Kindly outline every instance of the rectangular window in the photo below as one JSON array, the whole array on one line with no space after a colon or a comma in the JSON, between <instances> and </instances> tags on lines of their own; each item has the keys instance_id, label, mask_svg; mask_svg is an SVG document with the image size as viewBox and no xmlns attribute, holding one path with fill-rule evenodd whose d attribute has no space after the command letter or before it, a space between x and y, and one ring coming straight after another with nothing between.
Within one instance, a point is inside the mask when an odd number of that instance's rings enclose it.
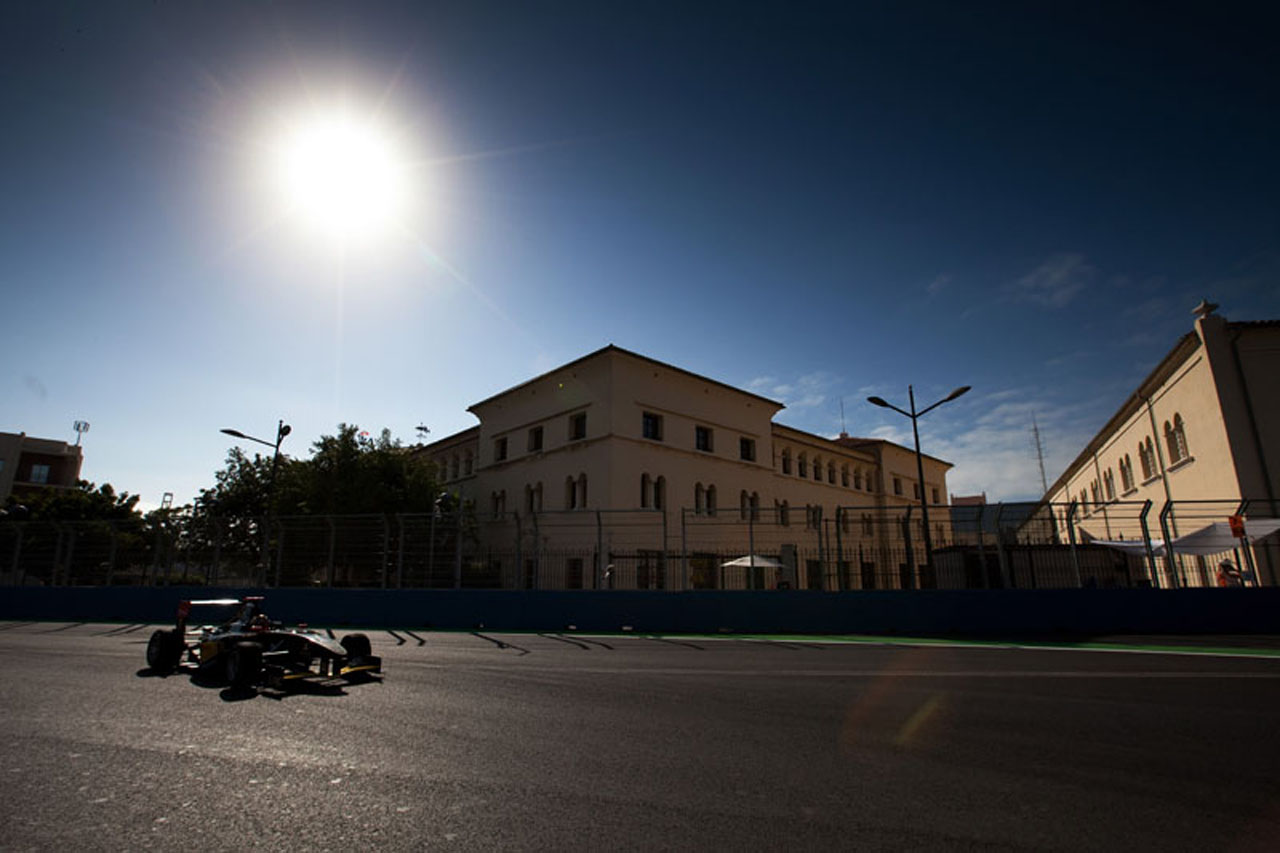
<instances>
[{"instance_id":1,"label":"rectangular window","mask_svg":"<svg viewBox=\"0 0 1280 853\"><path fill-rule=\"evenodd\" d=\"M528 452L534 452L541 451L543 446L543 428L539 426L530 429L528 432Z\"/></svg>"},{"instance_id":2,"label":"rectangular window","mask_svg":"<svg viewBox=\"0 0 1280 853\"><path fill-rule=\"evenodd\" d=\"M940 497L938 489L934 486L931 490L931 495L932 503L936 505L940 504Z\"/></svg>"},{"instance_id":3,"label":"rectangular window","mask_svg":"<svg viewBox=\"0 0 1280 853\"><path fill-rule=\"evenodd\" d=\"M648 412L642 413L642 433L644 438L657 441L663 441L663 419L661 415Z\"/></svg>"},{"instance_id":4,"label":"rectangular window","mask_svg":"<svg viewBox=\"0 0 1280 853\"><path fill-rule=\"evenodd\" d=\"M740 440L740 459L747 461L754 461L756 457L755 446L755 440L743 436Z\"/></svg>"},{"instance_id":5,"label":"rectangular window","mask_svg":"<svg viewBox=\"0 0 1280 853\"><path fill-rule=\"evenodd\" d=\"M45 464L32 464L31 469L30 478L29 482L36 484L45 484L49 483L50 466Z\"/></svg>"},{"instance_id":6,"label":"rectangular window","mask_svg":"<svg viewBox=\"0 0 1280 853\"><path fill-rule=\"evenodd\" d=\"M713 433L711 428L700 426L695 426L695 447L698 451L709 452L713 452Z\"/></svg>"},{"instance_id":7,"label":"rectangular window","mask_svg":"<svg viewBox=\"0 0 1280 853\"><path fill-rule=\"evenodd\" d=\"M569 440L573 441L585 439L587 428L587 416L585 412L569 416Z\"/></svg>"},{"instance_id":8,"label":"rectangular window","mask_svg":"<svg viewBox=\"0 0 1280 853\"><path fill-rule=\"evenodd\" d=\"M893 491L895 495L903 495L902 486L902 480L898 477L893 477Z\"/></svg>"},{"instance_id":9,"label":"rectangular window","mask_svg":"<svg viewBox=\"0 0 1280 853\"><path fill-rule=\"evenodd\" d=\"M495 461L502 461L507 458L508 442L506 437L496 438L494 444L494 455Z\"/></svg>"}]
</instances>

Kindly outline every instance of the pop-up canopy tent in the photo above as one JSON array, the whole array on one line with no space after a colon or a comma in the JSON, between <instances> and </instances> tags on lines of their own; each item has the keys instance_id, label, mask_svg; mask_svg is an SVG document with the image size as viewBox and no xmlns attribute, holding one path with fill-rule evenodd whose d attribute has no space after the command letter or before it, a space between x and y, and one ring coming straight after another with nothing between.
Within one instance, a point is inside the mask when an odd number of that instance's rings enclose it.
<instances>
[{"instance_id":1,"label":"pop-up canopy tent","mask_svg":"<svg viewBox=\"0 0 1280 853\"><path fill-rule=\"evenodd\" d=\"M1229 551L1239 546L1240 540L1232 534L1229 524L1225 522L1214 522L1205 527L1172 540L1173 551L1177 554L1196 556L1211 556ZM1280 519L1253 519L1244 521L1245 537L1249 544L1254 544L1280 531ZM1146 554L1146 545L1140 540L1105 540L1089 538L1090 543L1117 549L1126 553L1140 556ZM1164 540L1152 539L1151 544L1153 555L1160 557L1165 556L1166 549Z\"/></svg>"},{"instance_id":2,"label":"pop-up canopy tent","mask_svg":"<svg viewBox=\"0 0 1280 853\"><path fill-rule=\"evenodd\" d=\"M748 555L720 564L725 568L749 567L764 568L784 568L784 564L770 558L758 555Z\"/></svg>"}]
</instances>

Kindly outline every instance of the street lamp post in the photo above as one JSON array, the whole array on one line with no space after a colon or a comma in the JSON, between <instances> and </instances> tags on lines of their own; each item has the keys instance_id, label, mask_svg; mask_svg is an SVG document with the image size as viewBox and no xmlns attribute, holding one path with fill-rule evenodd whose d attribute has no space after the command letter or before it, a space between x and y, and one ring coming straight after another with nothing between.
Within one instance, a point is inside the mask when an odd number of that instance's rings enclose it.
<instances>
[{"instance_id":1,"label":"street lamp post","mask_svg":"<svg viewBox=\"0 0 1280 853\"><path fill-rule=\"evenodd\" d=\"M877 396L868 397L867 401L874 405L890 409L909 418L912 423L920 496L926 560L926 565L932 566L932 544L922 458L918 428L918 419L925 414L943 404L954 400L971 390L971 386L962 386L954 390L946 397L917 412L915 406L913 386L908 385L910 412L891 404Z\"/></svg>"},{"instance_id":2,"label":"street lamp post","mask_svg":"<svg viewBox=\"0 0 1280 853\"><path fill-rule=\"evenodd\" d=\"M267 508L267 517L264 521L262 556L263 573L261 579L262 586L266 585L269 560L268 546L269 540L269 519L274 512L275 484L280 456L280 446L284 438L290 434L292 427L279 420L277 429L276 438L274 443L244 433L234 429L226 428L219 430L223 433L239 439L252 441L273 448L273 455L271 472L268 485Z\"/></svg>"}]
</instances>

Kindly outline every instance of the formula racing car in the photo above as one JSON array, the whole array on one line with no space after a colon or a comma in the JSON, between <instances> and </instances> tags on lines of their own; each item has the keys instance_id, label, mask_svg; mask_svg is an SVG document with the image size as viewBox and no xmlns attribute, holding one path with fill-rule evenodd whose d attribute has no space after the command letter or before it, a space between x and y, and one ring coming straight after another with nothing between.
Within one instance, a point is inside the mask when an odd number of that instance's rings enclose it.
<instances>
[{"instance_id":1,"label":"formula racing car","mask_svg":"<svg viewBox=\"0 0 1280 853\"><path fill-rule=\"evenodd\" d=\"M360 633L347 634L339 641L303 625L288 627L267 617L261 608L262 596L247 596L241 599L184 600L179 603L175 628L156 630L151 636L146 649L146 662L153 672L164 674L192 664L201 676L215 680L224 680L234 688L245 689L260 686L282 690L294 683L317 683L330 686L381 672L381 658L373 655L368 637ZM193 607L200 607L199 616L223 616L222 621L197 627L189 626Z\"/></svg>"}]
</instances>

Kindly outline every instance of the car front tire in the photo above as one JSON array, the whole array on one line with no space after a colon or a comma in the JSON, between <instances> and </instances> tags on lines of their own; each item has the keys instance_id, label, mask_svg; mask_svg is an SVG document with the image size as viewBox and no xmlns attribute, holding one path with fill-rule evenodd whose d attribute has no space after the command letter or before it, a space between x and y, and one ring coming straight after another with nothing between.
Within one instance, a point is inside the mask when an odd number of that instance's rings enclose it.
<instances>
[{"instance_id":1,"label":"car front tire","mask_svg":"<svg viewBox=\"0 0 1280 853\"><path fill-rule=\"evenodd\" d=\"M154 672L165 674L171 672L179 666L182 650L182 639L176 629L154 631L148 642L146 653L146 658L149 668Z\"/></svg>"},{"instance_id":2,"label":"car front tire","mask_svg":"<svg viewBox=\"0 0 1280 853\"><path fill-rule=\"evenodd\" d=\"M368 636L362 633L354 633L343 636L340 641L349 658L364 658L371 656L371 644Z\"/></svg>"},{"instance_id":3,"label":"car front tire","mask_svg":"<svg viewBox=\"0 0 1280 853\"><path fill-rule=\"evenodd\" d=\"M245 689L256 684L260 675L262 667L262 648L258 644L250 642L239 642L231 649L227 657L227 680L234 689Z\"/></svg>"}]
</instances>

